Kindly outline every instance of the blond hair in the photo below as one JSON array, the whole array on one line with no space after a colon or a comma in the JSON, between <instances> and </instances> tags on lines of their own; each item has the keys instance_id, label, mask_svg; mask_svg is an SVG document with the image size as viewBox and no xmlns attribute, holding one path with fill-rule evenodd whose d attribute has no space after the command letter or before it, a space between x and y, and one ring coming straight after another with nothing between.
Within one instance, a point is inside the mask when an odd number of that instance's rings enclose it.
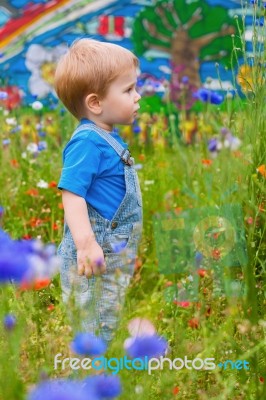
<instances>
[{"instance_id":1,"label":"blond hair","mask_svg":"<svg viewBox=\"0 0 266 400\"><path fill-rule=\"evenodd\" d=\"M54 84L57 95L69 111L78 119L81 117L84 110L84 100L87 95L91 93L97 94L100 98L104 98L111 83L123 72L133 67L137 68L139 64L137 57L130 51L120 46L110 43L101 42L91 39L84 38L74 42L65 55L60 59L55 72Z\"/></svg>"}]
</instances>

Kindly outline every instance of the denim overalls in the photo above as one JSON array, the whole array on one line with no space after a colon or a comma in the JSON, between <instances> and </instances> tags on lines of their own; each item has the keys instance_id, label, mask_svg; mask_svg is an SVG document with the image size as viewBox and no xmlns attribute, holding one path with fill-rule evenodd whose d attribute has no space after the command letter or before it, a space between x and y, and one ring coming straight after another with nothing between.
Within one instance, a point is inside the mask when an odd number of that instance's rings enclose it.
<instances>
[{"instance_id":1,"label":"denim overalls","mask_svg":"<svg viewBox=\"0 0 266 400\"><path fill-rule=\"evenodd\" d=\"M74 242L68 226L65 221L64 228L64 235L58 249L58 254L62 257L63 261L60 273L63 301L68 302L72 298L75 304L71 317L74 323L75 327L84 331L99 334L108 342L112 339L117 324L119 312L122 307L126 290L134 271L135 261L142 232L142 198L137 174L134 168L134 159L130 156L130 152L122 147L120 143L109 134L95 125L84 124L75 130L73 135L87 128L92 129L96 132L112 146L124 164L126 191L121 203L111 221L106 219L87 203L89 219L98 244L102 247L105 259L107 270L105 274L88 279L85 275L81 276L77 275L77 254ZM121 252L115 253L114 248L124 247Z\"/></svg>"}]
</instances>

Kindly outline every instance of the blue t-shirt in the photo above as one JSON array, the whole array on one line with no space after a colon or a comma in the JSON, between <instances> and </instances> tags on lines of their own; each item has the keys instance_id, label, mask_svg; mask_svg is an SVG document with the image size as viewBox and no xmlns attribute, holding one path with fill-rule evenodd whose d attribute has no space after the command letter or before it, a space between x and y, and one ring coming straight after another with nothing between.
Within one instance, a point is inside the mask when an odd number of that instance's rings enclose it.
<instances>
[{"instance_id":1,"label":"blue t-shirt","mask_svg":"<svg viewBox=\"0 0 266 400\"><path fill-rule=\"evenodd\" d=\"M126 189L124 173L124 165L119 156L109 143L93 130L93 122L83 118L79 126L86 123L92 124L92 130L87 129L76 134L67 144L63 152L63 166L60 179L58 186L59 189L64 189L84 198L100 215L109 220L112 219L122 200L125 195ZM129 147L116 132L109 133L125 148Z\"/></svg>"}]
</instances>

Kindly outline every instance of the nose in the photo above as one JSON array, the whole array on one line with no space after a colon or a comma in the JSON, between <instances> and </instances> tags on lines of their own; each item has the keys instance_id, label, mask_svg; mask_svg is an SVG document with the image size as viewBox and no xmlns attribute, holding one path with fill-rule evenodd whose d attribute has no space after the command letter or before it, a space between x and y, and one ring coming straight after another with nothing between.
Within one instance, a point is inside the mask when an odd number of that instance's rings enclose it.
<instances>
[{"instance_id":1,"label":"nose","mask_svg":"<svg viewBox=\"0 0 266 400\"><path fill-rule=\"evenodd\" d=\"M135 90L135 102L137 102L141 99L141 95Z\"/></svg>"}]
</instances>

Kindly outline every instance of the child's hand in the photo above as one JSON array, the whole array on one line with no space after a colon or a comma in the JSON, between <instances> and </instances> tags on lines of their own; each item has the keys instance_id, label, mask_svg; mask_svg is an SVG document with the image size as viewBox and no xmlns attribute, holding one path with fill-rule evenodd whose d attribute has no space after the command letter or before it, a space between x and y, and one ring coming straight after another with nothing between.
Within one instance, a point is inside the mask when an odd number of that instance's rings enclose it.
<instances>
[{"instance_id":1,"label":"child's hand","mask_svg":"<svg viewBox=\"0 0 266 400\"><path fill-rule=\"evenodd\" d=\"M85 274L89 279L93 275L100 275L106 272L106 266L103 251L99 244L98 244L96 240L92 240L85 248L77 248L77 257L78 271L78 275L82 275Z\"/></svg>"}]
</instances>

